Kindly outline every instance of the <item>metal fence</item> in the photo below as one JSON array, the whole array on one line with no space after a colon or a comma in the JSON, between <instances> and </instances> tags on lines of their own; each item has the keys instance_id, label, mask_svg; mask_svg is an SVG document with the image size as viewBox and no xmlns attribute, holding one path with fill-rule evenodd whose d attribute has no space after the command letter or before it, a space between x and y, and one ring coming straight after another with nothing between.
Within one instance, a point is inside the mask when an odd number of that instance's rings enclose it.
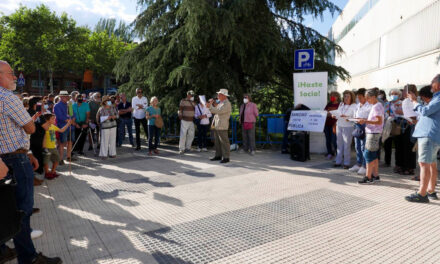
<instances>
[{"instance_id":1,"label":"metal fence","mask_svg":"<svg viewBox=\"0 0 440 264\"><path fill-rule=\"evenodd\" d=\"M255 125L255 132L256 144L281 144L284 130L284 114L260 114L257 119ZM162 130L162 137L171 139L180 137L180 121L177 114L169 116L164 116L164 126ZM237 144L242 143L242 127L239 122L240 116L238 115L231 115L230 120L229 136L231 144ZM209 136L212 140L212 136L209 131ZM197 137L197 131L195 136Z\"/></svg>"}]
</instances>

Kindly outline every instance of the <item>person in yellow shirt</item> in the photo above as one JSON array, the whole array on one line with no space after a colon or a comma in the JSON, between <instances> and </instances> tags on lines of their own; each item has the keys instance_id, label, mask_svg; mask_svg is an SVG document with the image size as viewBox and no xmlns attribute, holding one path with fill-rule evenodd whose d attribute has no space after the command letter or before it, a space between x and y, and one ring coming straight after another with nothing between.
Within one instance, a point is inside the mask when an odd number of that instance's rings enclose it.
<instances>
[{"instance_id":1,"label":"person in yellow shirt","mask_svg":"<svg viewBox=\"0 0 440 264\"><path fill-rule=\"evenodd\" d=\"M45 178L52 179L59 176L56 172L56 168L60 161L60 156L58 151L56 147L56 132L63 133L71 124L71 120L69 119L64 127L60 129L56 125L56 118L54 114L49 113L44 115L45 123L41 126L46 130L43 143L44 153L44 164ZM49 173L49 163L52 162L52 168Z\"/></svg>"}]
</instances>

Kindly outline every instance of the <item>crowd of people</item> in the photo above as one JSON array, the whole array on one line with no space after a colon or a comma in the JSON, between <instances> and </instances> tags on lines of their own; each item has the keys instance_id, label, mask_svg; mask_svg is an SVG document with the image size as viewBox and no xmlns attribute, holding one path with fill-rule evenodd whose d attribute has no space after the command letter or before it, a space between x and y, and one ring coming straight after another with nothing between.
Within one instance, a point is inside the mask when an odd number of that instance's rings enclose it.
<instances>
[{"instance_id":1,"label":"crowd of people","mask_svg":"<svg viewBox=\"0 0 440 264\"><path fill-rule=\"evenodd\" d=\"M43 232L30 227L30 218L33 214L41 212L39 208L34 208L34 186L40 185L44 179L51 180L60 176L57 170L58 166L77 160L77 155L85 155L84 149L86 141L90 142L88 151L99 151L99 155L102 159L115 158L117 154L117 147L122 146L127 130L129 142L135 150L141 150L141 123L148 140L148 155L160 154L158 148L163 122L158 98L154 96L148 101L140 88L136 89L136 95L130 102L124 93L109 96L98 93L82 94L75 91L70 94L66 91L60 91L58 95L51 94L44 96L30 96L26 93L15 94L17 78L7 61L0 61L0 183L3 184L5 179L13 178L16 182L16 201L18 209L24 212L19 233L13 236L14 250L4 244L0 245L0 263L17 258L19 263L63 263L59 257L50 258L36 251L32 240L41 236ZM228 133L230 116L232 109L227 88L219 90L216 97L206 101L200 96L196 104L194 91L187 91L187 97L180 102L178 115L181 122L179 149L180 154L191 151L196 125L198 134L198 151L207 151L207 135L209 128L215 140L215 156L210 160L228 163L230 149ZM252 156L255 152L255 122L258 112L256 105L250 102L250 95L245 95L240 112L246 149ZM132 133L133 118L136 132L136 145Z\"/></svg>"},{"instance_id":2,"label":"crowd of people","mask_svg":"<svg viewBox=\"0 0 440 264\"><path fill-rule=\"evenodd\" d=\"M158 97L152 96L149 102L141 88L136 89L136 95L130 102L124 93L109 96L98 93L82 94L75 92L60 91L58 95L51 94L43 97L14 94L17 77L7 62L0 60L0 180L9 175L16 179L17 208L25 213L19 233L13 238L15 249L0 244L0 260L5 261L17 257L20 263L62 263L60 257L50 258L36 251L32 239L42 235L42 231L31 229L29 218L40 210L33 205L34 186L42 184L43 178L51 180L59 176L57 167L76 160L76 155L85 155L84 148L87 140L90 152L98 150L101 159L116 158L118 147L122 146L127 130L129 143L136 150L141 150L141 124L148 139L148 155L157 155L163 121ZM394 145L394 172L404 175L414 175L414 180L420 180L419 191L404 198L409 201L427 203L431 199L438 199L435 189L437 181L437 153L440 149L440 75L436 75L430 86L419 89L414 85L408 84L402 90L392 89L388 96L377 88L345 91L341 95L337 92L330 92L330 101L325 108L328 114L324 130L327 151L326 158L334 161L334 167L340 167L364 175L358 184L369 184L380 181L379 164L382 148L384 153L385 166L391 166L392 151ZM207 134L210 129L215 147L215 155L209 160L224 163L230 162L230 145L228 133L232 109L228 89L220 89L215 97L207 100L202 95L196 99L194 91L189 90L179 104L178 116L180 121L179 155L191 150L197 127L197 151L207 151L208 139ZM241 151L255 156L255 124L259 114L257 105L251 101L251 94L244 94L242 103L239 108L239 122L242 128L243 144ZM351 160L351 147L354 138L356 157L354 165ZM415 175L417 156L420 168L420 176ZM133 119L135 124L136 144L132 134ZM35 177L39 174L44 177Z\"/></svg>"},{"instance_id":3,"label":"crowd of people","mask_svg":"<svg viewBox=\"0 0 440 264\"><path fill-rule=\"evenodd\" d=\"M324 129L326 140L326 158L334 161L334 167L341 167L365 176L359 181L359 184L369 184L380 181L379 164L382 148L384 153L384 166L390 167L392 163L392 151L394 146L394 166L393 171L402 175L413 175L412 179L420 181L420 186L417 192L405 197L406 201L426 203L431 199L438 200L435 188L437 181L437 154L440 147L440 75L436 75L430 85L423 87L419 90L412 84L405 85L403 89L394 89L390 90L388 99L385 92L376 88L366 89L362 88L355 91L345 90L341 95L335 91L330 93L330 101L325 108L328 114ZM351 159L351 148L354 137L356 160L353 166ZM417 159L420 167L420 176L415 175Z\"/></svg>"}]
</instances>

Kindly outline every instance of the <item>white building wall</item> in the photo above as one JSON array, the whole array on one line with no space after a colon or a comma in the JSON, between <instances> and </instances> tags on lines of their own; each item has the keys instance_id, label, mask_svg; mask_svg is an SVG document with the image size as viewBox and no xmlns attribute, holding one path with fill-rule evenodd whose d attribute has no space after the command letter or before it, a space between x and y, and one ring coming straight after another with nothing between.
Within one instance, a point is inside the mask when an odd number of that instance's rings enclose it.
<instances>
[{"instance_id":1,"label":"white building wall","mask_svg":"<svg viewBox=\"0 0 440 264\"><path fill-rule=\"evenodd\" d=\"M352 77L351 84L337 80L338 90L350 89L364 87L368 88L377 86L382 89L389 89L402 86L408 83L413 83L420 85L429 83L433 76L440 72L440 0L379 0L368 12L349 32L345 37L337 43L345 50L345 55L335 57L335 64L340 65L350 72ZM352 0L347 5L342 14L333 25L332 30L335 38L369 0Z\"/></svg>"}]
</instances>

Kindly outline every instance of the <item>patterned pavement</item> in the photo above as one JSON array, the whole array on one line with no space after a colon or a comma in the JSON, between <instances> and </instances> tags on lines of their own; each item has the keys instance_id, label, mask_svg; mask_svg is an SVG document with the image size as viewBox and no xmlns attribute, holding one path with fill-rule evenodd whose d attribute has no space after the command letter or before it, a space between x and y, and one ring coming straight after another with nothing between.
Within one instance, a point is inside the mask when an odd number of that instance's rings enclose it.
<instances>
[{"instance_id":1,"label":"patterned pavement","mask_svg":"<svg viewBox=\"0 0 440 264\"><path fill-rule=\"evenodd\" d=\"M34 241L37 249L50 256L60 256L65 263L284 263L440 263L440 226L434 222L440 217L439 202L427 204L410 204L402 198L417 188L417 184L407 177L390 174L391 168L381 168L382 182L363 187L356 183L360 176L341 169L334 169L331 162L318 155L312 156L312 160L305 163L291 161L289 157L270 150L260 151L253 157L247 154L231 153L231 162L225 165L209 161L212 152L204 153L193 152L180 156L174 146L163 146L160 155L150 157L144 148L140 153L124 145L118 152L117 159L99 160L90 152L72 165L70 174L68 165L60 166L61 177L35 188L35 206L41 208L41 212L32 217L32 227L45 231L44 236Z\"/></svg>"}]
</instances>

